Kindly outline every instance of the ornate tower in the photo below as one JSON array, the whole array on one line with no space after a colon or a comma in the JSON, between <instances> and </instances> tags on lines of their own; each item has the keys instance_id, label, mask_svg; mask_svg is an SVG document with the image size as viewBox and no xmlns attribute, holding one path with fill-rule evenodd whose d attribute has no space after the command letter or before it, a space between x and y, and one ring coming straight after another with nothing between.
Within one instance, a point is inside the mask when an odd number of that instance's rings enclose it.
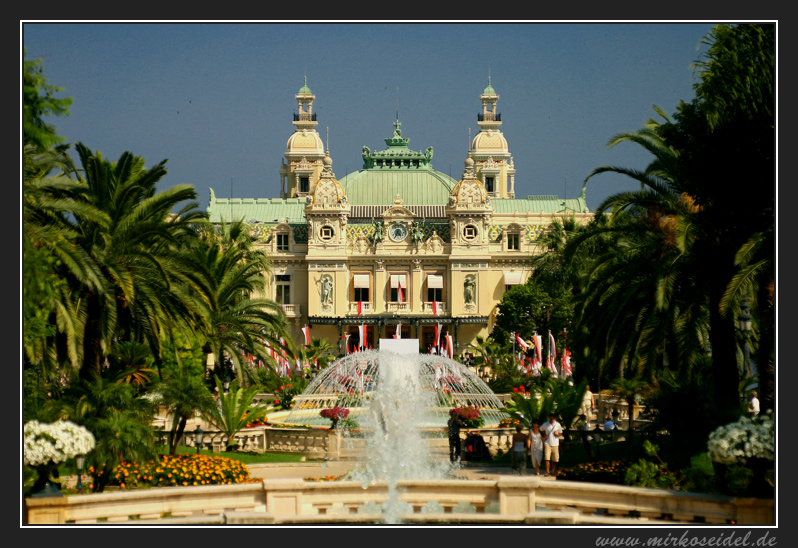
<instances>
[{"instance_id":1,"label":"ornate tower","mask_svg":"<svg viewBox=\"0 0 798 548\"><path fill-rule=\"evenodd\" d=\"M294 114L293 124L295 128L295 132L288 140L284 159L281 165L280 173L281 181L281 198L307 197L314 182L319 177L324 167L323 162L325 155L324 147L321 139L315 128L318 123L313 108L313 102L315 97L307 85L307 77L305 82L296 95L298 107L298 113Z\"/></svg>"},{"instance_id":2,"label":"ornate tower","mask_svg":"<svg viewBox=\"0 0 798 548\"><path fill-rule=\"evenodd\" d=\"M513 160L510 154L507 142L500 129L502 123L500 114L496 109L499 96L491 85L489 77L488 85L480 96L482 104L482 111L478 116L478 123L480 130L472 141L469 154L474 161L474 168L476 176L483 184L490 197L495 198L515 198L514 181L515 172Z\"/></svg>"}]
</instances>

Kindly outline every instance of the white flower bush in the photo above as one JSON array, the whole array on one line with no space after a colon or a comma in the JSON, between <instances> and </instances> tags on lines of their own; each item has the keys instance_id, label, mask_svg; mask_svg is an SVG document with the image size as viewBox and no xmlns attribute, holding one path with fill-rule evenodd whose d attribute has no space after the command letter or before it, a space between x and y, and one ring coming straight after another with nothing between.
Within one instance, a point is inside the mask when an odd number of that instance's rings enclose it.
<instances>
[{"instance_id":1,"label":"white flower bush","mask_svg":"<svg viewBox=\"0 0 798 548\"><path fill-rule=\"evenodd\" d=\"M60 421L53 423L42 423L34 420L26 423L23 430L24 438L24 464L31 466L39 466L52 462L57 464L81 454L86 454L95 448L95 439L92 433L83 427L68 421Z\"/></svg>"},{"instance_id":2,"label":"white flower bush","mask_svg":"<svg viewBox=\"0 0 798 548\"><path fill-rule=\"evenodd\" d=\"M708 450L709 456L712 461L724 464L745 464L750 458L763 458L769 460L774 460L775 443L775 431L772 409L755 417L743 416L736 422L719 427L710 434L708 440Z\"/></svg>"}]
</instances>

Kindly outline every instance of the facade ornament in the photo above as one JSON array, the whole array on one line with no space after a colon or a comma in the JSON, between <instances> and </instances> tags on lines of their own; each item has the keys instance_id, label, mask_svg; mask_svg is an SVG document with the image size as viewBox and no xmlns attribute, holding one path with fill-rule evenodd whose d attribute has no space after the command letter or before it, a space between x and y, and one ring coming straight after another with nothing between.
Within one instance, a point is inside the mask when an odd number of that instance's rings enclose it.
<instances>
[{"instance_id":1,"label":"facade ornament","mask_svg":"<svg viewBox=\"0 0 798 548\"><path fill-rule=\"evenodd\" d=\"M372 217L372 224L374 227L374 233L373 240L375 244L382 242L384 235L384 227L381 220L374 221L376 220Z\"/></svg>"}]
</instances>

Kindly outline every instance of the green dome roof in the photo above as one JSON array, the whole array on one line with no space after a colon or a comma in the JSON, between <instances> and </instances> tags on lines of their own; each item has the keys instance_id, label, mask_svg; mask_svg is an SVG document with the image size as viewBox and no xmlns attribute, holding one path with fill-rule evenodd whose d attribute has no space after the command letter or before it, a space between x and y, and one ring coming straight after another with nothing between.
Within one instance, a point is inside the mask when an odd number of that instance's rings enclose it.
<instances>
[{"instance_id":1,"label":"green dome roof","mask_svg":"<svg viewBox=\"0 0 798 548\"><path fill-rule=\"evenodd\" d=\"M304 80L304 84L299 90L298 94L312 94L311 90L310 89L307 85L307 78L306 76Z\"/></svg>"},{"instance_id":2,"label":"green dome roof","mask_svg":"<svg viewBox=\"0 0 798 548\"><path fill-rule=\"evenodd\" d=\"M432 146L423 152L410 150L407 146L409 139L401 136L400 121L394 123L395 129L391 138L385 139L388 149L373 152L367 147L363 147L364 166L362 170L348 175L339 181L346 190L349 201L354 205L380 205L392 203L397 195L401 196L404 205L425 205L446 204L451 190L456 183L454 179L433 169L431 163L433 153Z\"/></svg>"},{"instance_id":3,"label":"green dome roof","mask_svg":"<svg viewBox=\"0 0 798 548\"><path fill-rule=\"evenodd\" d=\"M490 76L489 79L488 85L483 92L483 95L496 95L496 93L490 82Z\"/></svg>"}]
</instances>

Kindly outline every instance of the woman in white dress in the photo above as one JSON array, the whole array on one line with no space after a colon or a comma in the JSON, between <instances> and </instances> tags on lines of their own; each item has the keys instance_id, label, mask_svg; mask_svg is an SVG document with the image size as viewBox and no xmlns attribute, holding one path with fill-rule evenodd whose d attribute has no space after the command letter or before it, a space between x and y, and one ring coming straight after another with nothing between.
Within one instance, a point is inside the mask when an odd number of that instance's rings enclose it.
<instances>
[{"instance_id":1,"label":"woman in white dress","mask_svg":"<svg viewBox=\"0 0 798 548\"><path fill-rule=\"evenodd\" d=\"M540 475L540 466L542 462L543 454L543 439L539 427L539 420L533 420L529 435L530 441L530 447L529 451L531 456L532 463L535 469L535 475Z\"/></svg>"}]
</instances>

